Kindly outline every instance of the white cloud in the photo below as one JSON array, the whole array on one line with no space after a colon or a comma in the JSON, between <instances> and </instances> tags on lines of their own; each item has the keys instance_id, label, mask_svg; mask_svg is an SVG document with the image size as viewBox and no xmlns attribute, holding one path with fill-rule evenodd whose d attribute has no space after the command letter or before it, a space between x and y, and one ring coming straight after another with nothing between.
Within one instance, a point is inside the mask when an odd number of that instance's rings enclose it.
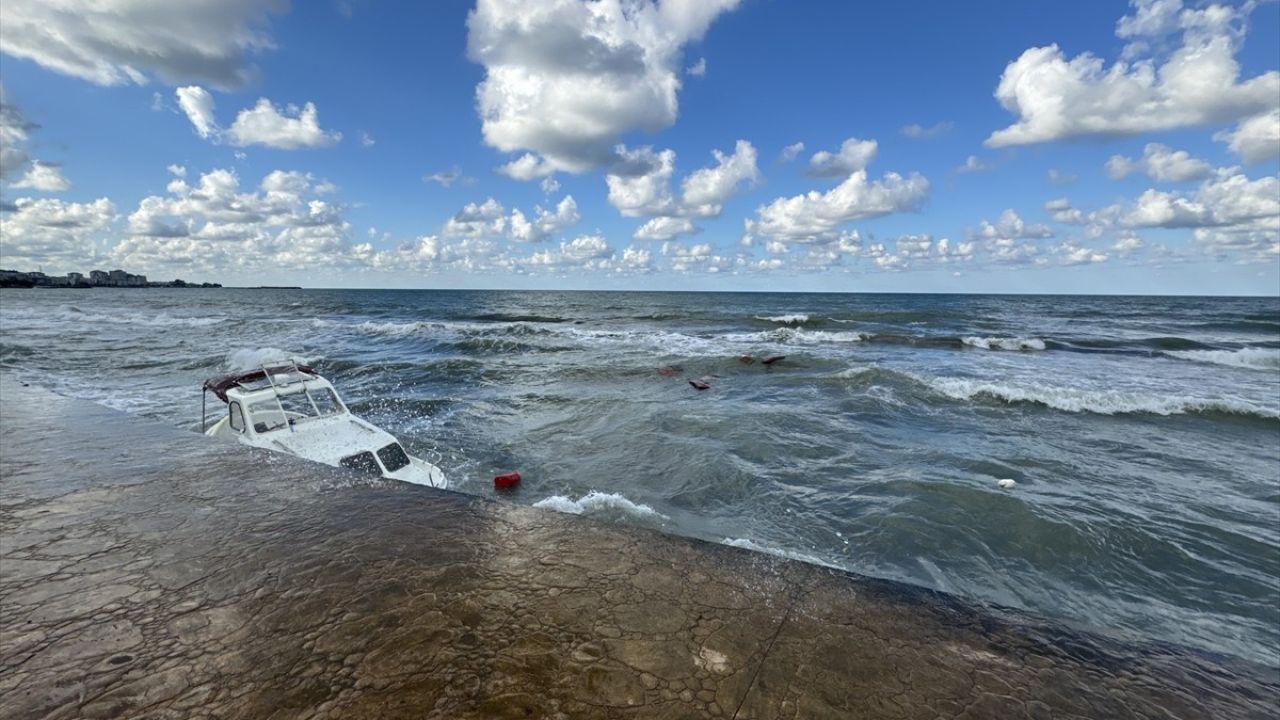
<instances>
[{"instance_id":1,"label":"white cloud","mask_svg":"<svg viewBox=\"0 0 1280 720\"><path fill-rule=\"evenodd\" d=\"M633 237L638 240L671 238L678 234L695 234L699 229L687 218L710 218L719 216L726 201L746 188L753 186L760 178L756 150L749 141L738 140L731 155L713 149L714 165L696 170L683 178L679 199L673 194L670 186L675 167L675 153L671 150L655 151L649 147L630 149L620 146L617 150L618 161L606 176L609 202L625 217L654 217L637 230Z\"/></svg>"},{"instance_id":2,"label":"white cloud","mask_svg":"<svg viewBox=\"0 0 1280 720\"><path fill-rule=\"evenodd\" d=\"M714 217L720 214L723 203L741 190L755 184L761 177L757 165L757 153L751 143L744 140L737 140L733 154L727 155L718 150L711 151L716 162L714 166L697 170L685 178L681 184L682 204L689 213L701 217Z\"/></svg>"},{"instance_id":3,"label":"white cloud","mask_svg":"<svg viewBox=\"0 0 1280 720\"><path fill-rule=\"evenodd\" d=\"M545 195L551 195L556 193L560 190L561 186L559 182L553 177L549 176L540 181L540 188Z\"/></svg>"},{"instance_id":4,"label":"white cloud","mask_svg":"<svg viewBox=\"0 0 1280 720\"><path fill-rule=\"evenodd\" d=\"M317 185L309 174L277 170L265 176L256 190L243 191L234 171L219 169L203 174L193 186L177 177L168 184L167 195L146 196L128 218L128 236L111 251L117 262L142 269L179 266L205 270L236 269L258 272L268 268L301 268L361 266L361 251L350 244L350 224L344 219L345 206L317 198Z\"/></svg>"},{"instance_id":5,"label":"white cloud","mask_svg":"<svg viewBox=\"0 0 1280 720\"><path fill-rule=\"evenodd\" d=\"M1079 225L1083 225L1087 220L1083 211L1073 206L1066 197L1049 200L1044 206L1045 211L1049 213L1051 218L1056 222Z\"/></svg>"},{"instance_id":6,"label":"white cloud","mask_svg":"<svg viewBox=\"0 0 1280 720\"><path fill-rule=\"evenodd\" d=\"M686 69L686 74L696 77L704 77L706 73L707 65L705 57L701 57L695 63Z\"/></svg>"},{"instance_id":7,"label":"white cloud","mask_svg":"<svg viewBox=\"0 0 1280 720\"><path fill-rule=\"evenodd\" d=\"M1280 107L1280 71L1271 71L1242 81L1235 54L1241 43L1246 12L1214 4L1202 10L1182 9L1180 0L1133 0L1138 12L1119 21L1117 35L1137 40L1126 49L1126 59L1107 67L1102 59L1086 52L1068 61L1057 45L1028 49L1004 70L994 96L1018 119L1013 125L993 133L985 143L994 148L1094 135L1126 135L1237 120ZM1182 31L1181 45L1165 58L1149 53L1149 44L1175 31Z\"/></svg>"},{"instance_id":8,"label":"white cloud","mask_svg":"<svg viewBox=\"0 0 1280 720\"><path fill-rule=\"evenodd\" d=\"M505 152L530 151L547 170L527 177L542 177L556 170L579 173L613 163L615 147L625 133L635 130L653 132L673 124L678 113L679 65L683 45L700 38L719 15L736 7L740 0L707 0L703 2L584 2L577 0L480 0L468 17L468 57L485 67L486 76L475 91L485 143Z\"/></svg>"},{"instance_id":9,"label":"white cloud","mask_svg":"<svg viewBox=\"0 0 1280 720\"><path fill-rule=\"evenodd\" d=\"M534 220L527 220L521 211L513 210L510 221L510 239L520 242L537 242L557 234L579 222L580 216L573 196L565 196L551 212L540 207L535 207Z\"/></svg>"},{"instance_id":10,"label":"white cloud","mask_svg":"<svg viewBox=\"0 0 1280 720\"><path fill-rule=\"evenodd\" d=\"M528 268L556 272L562 272L572 270L605 270L611 267L614 254L607 242L600 234L579 236L572 241L559 243L558 248L542 250L534 253L521 263Z\"/></svg>"},{"instance_id":11,"label":"white cloud","mask_svg":"<svg viewBox=\"0 0 1280 720\"><path fill-rule=\"evenodd\" d=\"M1280 158L1280 108L1241 121L1234 131L1224 131L1214 135L1214 139L1228 144L1229 149L1247 163L1254 164Z\"/></svg>"},{"instance_id":12,"label":"white cloud","mask_svg":"<svg viewBox=\"0 0 1280 720\"><path fill-rule=\"evenodd\" d=\"M1131 231L1127 231L1119 236L1111 247L1113 251L1123 256L1131 254L1145 247L1146 243L1136 234Z\"/></svg>"},{"instance_id":13,"label":"white cloud","mask_svg":"<svg viewBox=\"0 0 1280 720\"><path fill-rule=\"evenodd\" d=\"M242 86L255 74L248 64L245 55L274 47L267 30L271 14L284 12L288 6L286 0L185 0L179 3L126 0L5 0L0 5L0 48L6 55L31 60L51 70L102 85L145 84L149 72L171 84L198 80L226 90Z\"/></svg>"},{"instance_id":14,"label":"white cloud","mask_svg":"<svg viewBox=\"0 0 1280 720\"><path fill-rule=\"evenodd\" d=\"M1059 262L1064 265L1075 265L1094 264L1108 261L1109 255L1105 252L1084 246L1072 240L1068 240L1055 247L1053 251L1059 258Z\"/></svg>"},{"instance_id":15,"label":"white cloud","mask_svg":"<svg viewBox=\"0 0 1280 720\"><path fill-rule=\"evenodd\" d=\"M71 189L71 183L62 175L58 166L35 161L24 176L10 187L30 189L43 192L64 192Z\"/></svg>"},{"instance_id":16,"label":"white cloud","mask_svg":"<svg viewBox=\"0 0 1280 720\"><path fill-rule=\"evenodd\" d=\"M1054 237L1052 232L1047 226L1036 224L1028 224L1012 209L1006 209L1001 215L997 222L993 224L984 219L980 223L976 236L983 239L1005 238L1010 239L1040 239Z\"/></svg>"},{"instance_id":17,"label":"white cloud","mask_svg":"<svg viewBox=\"0 0 1280 720\"><path fill-rule=\"evenodd\" d=\"M1067 185L1075 182L1078 178L1078 176L1066 173L1055 168L1052 168L1047 171L1046 178L1050 184L1057 185Z\"/></svg>"},{"instance_id":18,"label":"white cloud","mask_svg":"<svg viewBox=\"0 0 1280 720\"><path fill-rule=\"evenodd\" d=\"M837 152L819 151L810 158L808 173L816 177L837 177L846 178L852 174L864 169L876 155L878 144L873 140L862 140L855 138L849 138L844 141Z\"/></svg>"},{"instance_id":19,"label":"white cloud","mask_svg":"<svg viewBox=\"0 0 1280 720\"><path fill-rule=\"evenodd\" d=\"M242 147L256 144L279 149L321 148L333 146L342 139L341 133L322 130L319 126L317 109L312 102L305 103L301 108L290 105L281 112L266 98L260 98L254 108L242 110L225 134L232 145Z\"/></svg>"},{"instance_id":20,"label":"white cloud","mask_svg":"<svg viewBox=\"0 0 1280 720\"><path fill-rule=\"evenodd\" d=\"M962 174L985 171L991 168L983 162L975 155L969 155L964 163L955 169L955 173Z\"/></svg>"},{"instance_id":21,"label":"white cloud","mask_svg":"<svg viewBox=\"0 0 1280 720\"><path fill-rule=\"evenodd\" d=\"M637 240L645 240L668 241L680 235L689 235L697 233L699 230L689 218L682 218L666 216L661 216L650 219L634 232L633 238Z\"/></svg>"},{"instance_id":22,"label":"white cloud","mask_svg":"<svg viewBox=\"0 0 1280 720\"><path fill-rule=\"evenodd\" d=\"M219 131L214 115L214 101L212 95L202 87L196 86L178 87L175 92L179 107L186 115L192 124L197 134L202 138L208 139L216 136Z\"/></svg>"},{"instance_id":23,"label":"white cloud","mask_svg":"<svg viewBox=\"0 0 1280 720\"><path fill-rule=\"evenodd\" d=\"M508 215L502 204L491 196L482 203L469 203L446 222L441 231L441 235L446 238L482 238L492 240L506 239L515 242L539 242L578 223L581 218L573 196L565 196L552 211L536 206L531 220L521 210L515 209Z\"/></svg>"},{"instance_id":24,"label":"white cloud","mask_svg":"<svg viewBox=\"0 0 1280 720\"><path fill-rule=\"evenodd\" d=\"M73 203L51 198L38 199L18 198L0 223L0 262L7 266L28 267L55 264L67 270L78 270L94 258L93 238L108 229L116 217L115 206L105 197L88 203Z\"/></svg>"},{"instance_id":25,"label":"white cloud","mask_svg":"<svg viewBox=\"0 0 1280 720\"><path fill-rule=\"evenodd\" d=\"M1252 180L1235 169L1219 170L1217 176L1203 183L1193 195L1158 191L1150 188L1139 196L1128 213L1122 219L1123 224L1132 227L1203 228L1208 227L1280 231L1280 178L1268 176Z\"/></svg>"},{"instance_id":26,"label":"white cloud","mask_svg":"<svg viewBox=\"0 0 1280 720\"><path fill-rule=\"evenodd\" d=\"M168 172L178 178L184 178L186 175L186 170L185 166L174 164L170 164L167 168Z\"/></svg>"},{"instance_id":27,"label":"white cloud","mask_svg":"<svg viewBox=\"0 0 1280 720\"><path fill-rule=\"evenodd\" d=\"M793 160L803 152L806 145L802 142L797 142L783 148L779 155L779 162L789 162Z\"/></svg>"},{"instance_id":28,"label":"white cloud","mask_svg":"<svg viewBox=\"0 0 1280 720\"><path fill-rule=\"evenodd\" d=\"M434 173L422 177L422 182L429 182L439 184L441 187L448 188L455 183L466 185L470 185L476 182L475 178L463 175L459 167L455 166L448 170Z\"/></svg>"},{"instance_id":29,"label":"white cloud","mask_svg":"<svg viewBox=\"0 0 1280 720\"><path fill-rule=\"evenodd\" d=\"M930 139L948 132L954 127L954 123L947 121L943 121L931 126L922 126L918 124L912 124L902 127L900 131L903 136L915 139Z\"/></svg>"},{"instance_id":30,"label":"white cloud","mask_svg":"<svg viewBox=\"0 0 1280 720\"><path fill-rule=\"evenodd\" d=\"M498 168L499 172L517 180L526 181L547 177L554 173L556 169L552 164L532 153L525 153L520 157Z\"/></svg>"},{"instance_id":31,"label":"white cloud","mask_svg":"<svg viewBox=\"0 0 1280 720\"><path fill-rule=\"evenodd\" d=\"M362 147L368 148L373 146L376 144L376 140L366 131L361 131L360 136L360 143Z\"/></svg>"},{"instance_id":32,"label":"white cloud","mask_svg":"<svg viewBox=\"0 0 1280 720\"><path fill-rule=\"evenodd\" d=\"M609 202L624 216L633 217L677 214L675 201L670 190L670 178L674 172L675 152L668 149L656 153L650 146L631 150L619 147L618 154L620 160L606 177Z\"/></svg>"},{"instance_id":33,"label":"white cloud","mask_svg":"<svg viewBox=\"0 0 1280 720\"><path fill-rule=\"evenodd\" d=\"M748 236L758 234L774 239L826 244L836 238L839 227L853 221L914 210L928 195L929 183L924 177L914 173L905 178L894 172L887 173L878 181L869 181L866 169L860 167L835 187L825 192L812 191L791 197L780 197L757 209L757 218L743 223Z\"/></svg>"},{"instance_id":34,"label":"white cloud","mask_svg":"<svg viewBox=\"0 0 1280 720\"><path fill-rule=\"evenodd\" d=\"M1115 155L1110 158L1105 166L1108 176L1116 180L1120 179L1134 172L1144 172L1150 178L1159 182L1181 182L1205 178L1211 174L1212 168L1209 163L1191 156L1188 152L1181 150L1175 151L1165 145L1157 143L1150 143L1145 146L1143 157L1135 161L1125 156Z\"/></svg>"},{"instance_id":35,"label":"white cloud","mask_svg":"<svg viewBox=\"0 0 1280 720\"><path fill-rule=\"evenodd\" d=\"M28 133L34 126L27 121L19 109L6 101L4 86L0 83L0 181L24 169L29 161L25 148L28 138Z\"/></svg>"}]
</instances>

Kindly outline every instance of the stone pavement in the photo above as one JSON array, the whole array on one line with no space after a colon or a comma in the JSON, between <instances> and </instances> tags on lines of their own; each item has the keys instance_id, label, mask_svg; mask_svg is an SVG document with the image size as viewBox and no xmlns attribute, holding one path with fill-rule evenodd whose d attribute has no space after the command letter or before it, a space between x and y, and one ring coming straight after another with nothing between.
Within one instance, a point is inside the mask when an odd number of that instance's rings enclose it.
<instances>
[{"instance_id":1,"label":"stone pavement","mask_svg":"<svg viewBox=\"0 0 1280 720\"><path fill-rule=\"evenodd\" d=\"M1277 669L1164 645L1131 646L1010 611L980 609L950 596L718 545L398 483L365 483L312 463L226 445L27 386L0 376L0 705L6 718L934 718L1275 718L1280 691Z\"/></svg>"}]
</instances>

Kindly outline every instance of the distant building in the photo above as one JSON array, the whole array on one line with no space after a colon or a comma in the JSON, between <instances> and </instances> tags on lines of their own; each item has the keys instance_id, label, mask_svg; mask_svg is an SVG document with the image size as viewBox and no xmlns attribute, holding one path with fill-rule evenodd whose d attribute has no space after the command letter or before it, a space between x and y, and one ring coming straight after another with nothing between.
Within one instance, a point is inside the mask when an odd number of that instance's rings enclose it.
<instances>
[{"instance_id":1,"label":"distant building","mask_svg":"<svg viewBox=\"0 0 1280 720\"><path fill-rule=\"evenodd\" d=\"M94 270L90 272L90 283L96 286L109 285L110 276L107 272L99 270Z\"/></svg>"}]
</instances>

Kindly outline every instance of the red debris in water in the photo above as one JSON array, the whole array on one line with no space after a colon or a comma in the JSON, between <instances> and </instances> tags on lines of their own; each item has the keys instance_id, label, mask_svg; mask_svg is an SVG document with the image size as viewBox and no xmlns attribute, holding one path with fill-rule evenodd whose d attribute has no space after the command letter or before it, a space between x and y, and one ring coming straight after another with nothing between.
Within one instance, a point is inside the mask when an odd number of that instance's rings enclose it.
<instances>
[{"instance_id":1,"label":"red debris in water","mask_svg":"<svg viewBox=\"0 0 1280 720\"><path fill-rule=\"evenodd\" d=\"M521 482L521 475L517 472L509 472L511 473L501 474L494 477L494 483L495 489L510 489L515 487Z\"/></svg>"},{"instance_id":2,"label":"red debris in water","mask_svg":"<svg viewBox=\"0 0 1280 720\"><path fill-rule=\"evenodd\" d=\"M751 356L739 356L738 360L740 363L749 365L755 363L755 358Z\"/></svg>"},{"instance_id":3,"label":"red debris in water","mask_svg":"<svg viewBox=\"0 0 1280 720\"><path fill-rule=\"evenodd\" d=\"M710 384L707 383L701 380L688 380L689 384L698 390L705 390L711 388Z\"/></svg>"},{"instance_id":4,"label":"red debris in water","mask_svg":"<svg viewBox=\"0 0 1280 720\"><path fill-rule=\"evenodd\" d=\"M768 357L762 360L762 364L769 365L776 363L785 359L786 356L778 355Z\"/></svg>"}]
</instances>

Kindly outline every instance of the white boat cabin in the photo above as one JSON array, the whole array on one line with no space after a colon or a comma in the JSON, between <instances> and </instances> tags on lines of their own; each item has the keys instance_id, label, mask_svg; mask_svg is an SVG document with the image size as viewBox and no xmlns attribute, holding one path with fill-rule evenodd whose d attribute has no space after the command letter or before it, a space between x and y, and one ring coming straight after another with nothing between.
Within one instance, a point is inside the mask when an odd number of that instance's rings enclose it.
<instances>
[{"instance_id":1,"label":"white boat cabin","mask_svg":"<svg viewBox=\"0 0 1280 720\"><path fill-rule=\"evenodd\" d=\"M208 379L202 388L226 403L226 414L204 432L211 437L233 439L245 445L274 450L371 475L442 488L448 484L439 467L408 454L393 435L351 414L331 384L312 369L296 362ZM202 403L202 428L205 423Z\"/></svg>"}]
</instances>

